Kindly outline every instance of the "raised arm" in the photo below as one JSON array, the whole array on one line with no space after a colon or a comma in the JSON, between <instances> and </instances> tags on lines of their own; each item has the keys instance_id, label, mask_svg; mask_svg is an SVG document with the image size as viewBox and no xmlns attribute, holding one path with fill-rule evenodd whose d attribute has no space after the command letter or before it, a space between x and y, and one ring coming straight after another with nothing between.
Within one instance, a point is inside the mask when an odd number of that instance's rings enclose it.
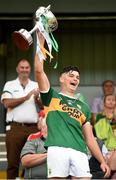
<instances>
[{"instance_id":1,"label":"raised arm","mask_svg":"<svg viewBox=\"0 0 116 180\"><path fill-rule=\"evenodd\" d=\"M37 81L39 86L40 92L44 91L48 91L50 87L50 84L46 74L44 71L44 66L43 68L44 60L40 61L39 55L36 53L35 56L34 66L35 72L36 81ZM39 41L41 45L42 46L44 47L45 40L43 36L38 32Z\"/></svg>"}]
</instances>

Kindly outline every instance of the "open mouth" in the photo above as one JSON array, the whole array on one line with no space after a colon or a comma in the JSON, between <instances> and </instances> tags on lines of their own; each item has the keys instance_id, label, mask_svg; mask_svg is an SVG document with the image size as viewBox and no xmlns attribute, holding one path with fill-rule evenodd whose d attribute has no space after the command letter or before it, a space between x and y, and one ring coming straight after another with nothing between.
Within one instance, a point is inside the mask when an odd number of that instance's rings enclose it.
<instances>
[{"instance_id":1,"label":"open mouth","mask_svg":"<svg viewBox=\"0 0 116 180\"><path fill-rule=\"evenodd\" d=\"M74 83L70 83L71 85L75 87L77 85Z\"/></svg>"}]
</instances>

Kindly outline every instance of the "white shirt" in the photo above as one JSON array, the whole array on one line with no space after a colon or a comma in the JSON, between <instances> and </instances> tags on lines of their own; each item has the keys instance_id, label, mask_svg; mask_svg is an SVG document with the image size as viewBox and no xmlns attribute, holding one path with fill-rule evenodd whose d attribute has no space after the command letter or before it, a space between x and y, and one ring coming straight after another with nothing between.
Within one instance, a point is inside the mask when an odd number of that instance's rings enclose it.
<instances>
[{"instance_id":1,"label":"white shirt","mask_svg":"<svg viewBox=\"0 0 116 180\"><path fill-rule=\"evenodd\" d=\"M38 120L38 115L37 110L33 96L34 95L32 95L29 100L28 100L21 104L11 109L12 108L8 108L7 111L6 118L6 122L9 122L13 121L21 123L36 123ZM17 79L10 81L6 82L6 83L3 89L3 93L1 97L1 101L3 101L3 99L10 98L20 98L26 96L31 90L39 88L38 87L38 83L30 80L29 81L25 88L24 89L20 83L19 79L17 77Z\"/></svg>"}]
</instances>

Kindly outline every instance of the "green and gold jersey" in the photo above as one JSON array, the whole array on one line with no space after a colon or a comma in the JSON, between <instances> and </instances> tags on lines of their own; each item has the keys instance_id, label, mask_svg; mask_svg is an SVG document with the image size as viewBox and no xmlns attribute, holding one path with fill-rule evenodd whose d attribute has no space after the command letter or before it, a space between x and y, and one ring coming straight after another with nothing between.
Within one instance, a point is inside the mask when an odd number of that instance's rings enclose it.
<instances>
[{"instance_id":1,"label":"green and gold jersey","mask_svg":"<svg viewBox=\"0 0 116 180\"><path fill-rule=\"evenodd\" d=\"M90 112L88 106L84 103L83 102L60 93L56 92L54 89L50 88L49 92L45 93L41 93L41 95L42 101L45 107L46 117L46 121L48 128L48 135L45 144L46 147L53 146L72 148L85 153L87 152L86 145L82 132L82 127L86 122L90 122Z\"/></svg>"}]
</instances>

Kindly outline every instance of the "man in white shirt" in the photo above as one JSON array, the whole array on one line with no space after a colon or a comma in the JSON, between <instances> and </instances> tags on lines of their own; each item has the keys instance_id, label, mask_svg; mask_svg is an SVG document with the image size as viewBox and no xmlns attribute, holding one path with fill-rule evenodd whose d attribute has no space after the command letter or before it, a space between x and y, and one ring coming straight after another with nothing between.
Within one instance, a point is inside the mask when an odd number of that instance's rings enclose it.
<instances>
[{"instance_id":1,"label":"man in white shirt","mask_svg":"<svg viewBox=\"0 0 116 180\"><path fill-rule=\"evenodd\" d=\"M34 133L38 131L37 126L38 116L38 112L41 107L42 109L42 105L39 98L39 93L38 84L35 82L30 80L29 78L31 70L31 68L29 62L25 59L23 59L19 61L17 66L16 69L18 76L15 80L10 81L6 82L5 86L4 86L2 95L1 97L1 101L4 105L7 110L6 119L6 141L7 157L8 161L7 174L7 179L14 179L19 176L18 172L19 170L20 158L20 153L24 145L29 134Z\"/></svg>"}]
</instances>

